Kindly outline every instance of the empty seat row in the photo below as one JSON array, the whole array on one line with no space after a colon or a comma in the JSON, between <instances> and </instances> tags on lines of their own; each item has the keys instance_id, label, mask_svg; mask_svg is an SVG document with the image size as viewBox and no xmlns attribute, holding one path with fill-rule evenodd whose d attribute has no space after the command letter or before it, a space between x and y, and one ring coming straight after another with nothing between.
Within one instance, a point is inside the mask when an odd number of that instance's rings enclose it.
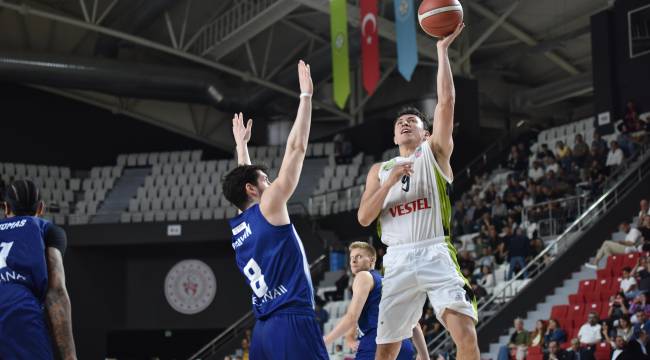
<instances>
[{"instance_id":1,"label":"empty seat row","mask_svg":"<svg viewBox=\"0 0 650 360\"><path fill-rule=\"evenodd\" d=\"M208 197L200 197L192 196L188 197L174 197L133 199L129 200L128 212L145 212L151 210L169 210L194 209L224 207L229 206L229 202L223 197L214 196Z\"/></svg>"},{"instance_id":2,"label":"empty seat row","mask_svg":"<svg viewBox=\"0 0 650 360\"><path fill-rule=\"evenodd\" d=\"M92 215L96 214L99 206L100 201L80 201L76 203L75 208L75 215Z\"/></svg>"},{"instance_id":3,"label":"empty seat row","mask_svg":"<svg viewBox=\"0 0 650 360\"><path fill-rule=\"evenodd\" d=\"M195 174L175 174L154 176L154 175L146 177L144 185L145 188L171 186L194 186L199 184L204 185L220 183L223 177L223 174L216 172L211 173Z\"/></svg>"},{"instance_id":4,"label":"empty seat row","mask_svg":"<svg viewBox=\"0 0 650 360\"><path fill-rule=\"evenodd\" d=\"M111 178L117 178L122 175L123 167L121 166L107 166L103 167L93 167L90 172L90 179Z\"/></svg>"},{"instance_id":5,"label":"empty seat row","mask_svg":"<svg viewBox=\"0 0 650 360\"><path fill-rule=\"evenodd\" d=\"M216 172L225 173L229 170L237 166L237 162L234 160L212 160L210 161L190 162L182 163L154 164L152 167L152 175L189 174L195 173L200 174L208 173L209 174Z\"/></svg>"},{"instance_id":6,"label":"empty seat row","mask_svg":"<svg viewBox=\"0 0 650 360\"><path fill-rule=\"evenodd\" d=\"M69 168L63 167L40 165L23 164L19 163L18 164L12 163L0 163L0 173L9 175L10 176L18 178L25 178L48 177L68 179L71 173Z\"/></svg>"},{"instance_id":7,"label":"empty seat row","mask_svg":"<svg viewBox=\"0 0 650 360\"><path fill-rule=\"evenodd\" d=\"M140 166L150 166L156 164L176 163L197 162L201 160L202 154L202 150L197 150L191 151L187 150L187 151L161 152L144 153L134 154L122 154L118 155L117 162L117 166L127 166L131 167Z\"/></svg>"},{"instance_id":8,"label":"empty seat row","mask_svg":"<svg viewBox=\"0 0 650 360\"><path fill-rule=\"evenodd\" d=\"M83 180L82 186L82 190L87 192L93 190L108 190L112 189L115 183L115 178L108 177L106 178L87 178Z\"/></svg>"},{"instance_id":9,"label":"empty seat row","mask_svg":"<svg viewBox=\"0 0 650 360\"><path fill-rule=\"evenodd\" d=\"M221 219L231 218L237 215L236 209L232 207L228 208L221 208L211 209L207 208L203 209L194 209L190 210L186 209L177 210L161 211L138 212L134 213L126 212L122 213L119 220L123 223L155 222L174 221L191 221Z\"/></svg>"},{"instance_id":10,"label":"empty seat row","mask_svg":"<svg viewBox=\"0 0 650 360\"><path fill-rule=\"evenodd\" d=\"M191 186L173 186L151 187L142 187L138 189L136 199L152 198L179 197L186 197L193 196L200 197L221 196L223 190L220 185L205 184L207 185L198 184Z\"/></svg>"}]
</instances>

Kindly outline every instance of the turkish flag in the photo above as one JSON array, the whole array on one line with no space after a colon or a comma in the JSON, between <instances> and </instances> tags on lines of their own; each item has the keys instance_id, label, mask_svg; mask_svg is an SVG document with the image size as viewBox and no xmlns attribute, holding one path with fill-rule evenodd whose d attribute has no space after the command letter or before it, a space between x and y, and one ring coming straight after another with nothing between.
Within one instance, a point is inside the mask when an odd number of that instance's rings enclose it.
<instances>
[{"instance_id":1,"label":"turkish flag","mask_svg":"<svg viewBox=\"0 0 650 360\"><path fill-rule=\"evenodd\" d=\"M368 94L372 95L376 88L380 77L379 54L377 14L378 14L377 0L361 0L360 5L361 33L361 52L363 83L364 88Z\"/></svg>"}]
</instances>

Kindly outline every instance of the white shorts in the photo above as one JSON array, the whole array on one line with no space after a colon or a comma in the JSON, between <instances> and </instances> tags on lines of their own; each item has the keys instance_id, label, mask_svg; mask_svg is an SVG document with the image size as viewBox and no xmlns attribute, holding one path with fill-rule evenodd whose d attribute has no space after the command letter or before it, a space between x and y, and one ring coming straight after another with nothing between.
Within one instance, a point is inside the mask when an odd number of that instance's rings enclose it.
<instances>
[{"instance_id":1,"label":"white shorts","mask_svg":"<svg viewBox=\"0 0 650 360\"><path fill-rule=\"evenodd\" d=\"M443 237L412 244L389 246L386 254L383 259L384 273L382 284L382 295L380 303L376 344L394 343L412 337L412 330L421 318L424 304L428 295L438 321L446 327L442 315L446 309L451 309L472 318L476 323L478 319L476 304L473 294L464 279L457 264L452 258L450 250Z\"/></svg>"}]
</instances>

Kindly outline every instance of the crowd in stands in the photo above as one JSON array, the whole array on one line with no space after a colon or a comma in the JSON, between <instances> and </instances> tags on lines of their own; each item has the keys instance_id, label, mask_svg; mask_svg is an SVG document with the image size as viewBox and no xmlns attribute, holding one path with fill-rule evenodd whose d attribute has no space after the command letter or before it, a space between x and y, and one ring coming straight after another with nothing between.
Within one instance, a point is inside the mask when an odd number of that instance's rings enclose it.
<instances>
[{"instance_id":1,"label":"crowd in stands","mask_svg":"<svg viewBox=\"0 0 650 360\"><path fill-rule=\"evenodd\" d=\"M597 269L598 279L581 281L578 293L569 296L569 305L557 305L552 308L550 319L538 320L533 331L524 330L524 321L519 318L514 321L514 330L507 345L501 346L497 360L518 359L589 360L593 359L602 360L650 359L650 211L647 199L641 199L637 222L633 223L622 222L619 226L620 241L607 240L603 243L595 260L589 264ZM598 268L599 260L606 257L608 262L605 267Z\"/></svg>"}]
</instances>

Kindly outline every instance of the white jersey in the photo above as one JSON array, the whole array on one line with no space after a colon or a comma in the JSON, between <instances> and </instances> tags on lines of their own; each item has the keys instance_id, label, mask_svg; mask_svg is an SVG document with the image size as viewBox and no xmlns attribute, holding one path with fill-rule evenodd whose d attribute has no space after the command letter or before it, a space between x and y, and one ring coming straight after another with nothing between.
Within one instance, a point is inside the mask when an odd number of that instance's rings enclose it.
<instances>
[{"instance_id":1,"label":"white jersey","mask_svg":"<svg viewBox=\"0 0 650 360\"><path fill-rule=\"evenodd\" d=\"M379 220L379 231L382 242L388 246L410 244L428 240L437 239L441 241L449 241L450 230L451 216L451 205L446 186L452 182L442 171L436 160L429 144L425 140L409 158L399 156L381 164L379 172L379 178L381 185L386 181L395 165L407 161L412 161L413 174L392 186L383 204Z\"/></svg>"}]
</instances>

